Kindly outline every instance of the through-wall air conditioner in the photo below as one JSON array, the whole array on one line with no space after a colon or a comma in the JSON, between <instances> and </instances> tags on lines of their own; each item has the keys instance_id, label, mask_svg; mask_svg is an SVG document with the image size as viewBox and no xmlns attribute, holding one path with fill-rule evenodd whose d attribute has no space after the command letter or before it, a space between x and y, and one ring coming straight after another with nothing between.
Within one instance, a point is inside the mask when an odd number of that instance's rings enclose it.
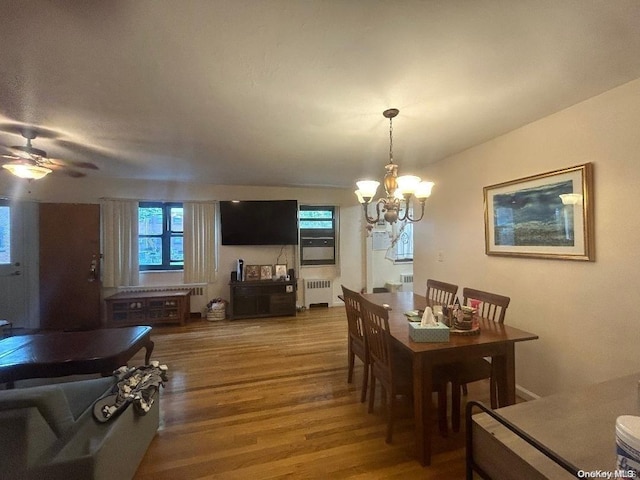
<instances>
[{"instance_id":1,"label":"through-wall air conditioner","mask_svg":"<svg viewBox=\"0 0 640 480\"><path fill-rule=\"evenodd\" d=\"M301 260L304 265L309 265L317 262L322 264L333 263L335 262L335 241L333 237L301 237Z\"/></svg>"}]
</instances>

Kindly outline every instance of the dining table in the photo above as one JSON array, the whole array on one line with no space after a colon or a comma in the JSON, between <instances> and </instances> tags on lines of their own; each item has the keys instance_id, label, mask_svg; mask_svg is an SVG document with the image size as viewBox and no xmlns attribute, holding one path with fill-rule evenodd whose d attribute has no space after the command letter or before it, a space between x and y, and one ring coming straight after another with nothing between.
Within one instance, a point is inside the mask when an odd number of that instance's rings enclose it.
<instances>
[{"instance_id":1,"label":"dining table","mask_svg":"<svg viewBox=\"0 0 640 480\"><path fill-rule=\"evenodd\" d=\"M409 318L405 313L417 310L423 310L432 304L426 297L412 292L386 292L380 293L362 294L365 299L387 308L389 316L389 329L393 340L402 348L408 351L412 359L412 366L416 453L419 462L425 466L431 464L432 406L432 370L434 366L479 358L491 357L497 386L497 398L499 407L515 404L515 343L538 339L537 335L485 318L479 318L480 333L475 335L457 335L452 333L448 342L416 342L411 339L409 333Z\"/></svg>"}]
</instances>

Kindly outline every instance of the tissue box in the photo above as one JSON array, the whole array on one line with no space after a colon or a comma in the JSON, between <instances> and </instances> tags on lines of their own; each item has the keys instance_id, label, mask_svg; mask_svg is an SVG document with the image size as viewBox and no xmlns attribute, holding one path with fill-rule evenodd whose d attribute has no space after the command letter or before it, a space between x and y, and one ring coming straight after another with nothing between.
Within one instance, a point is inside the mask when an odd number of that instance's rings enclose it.
<instances>
[{"instance_id":1,"label":"tissue box","mask_svg":"<svg viewBox=\"0 0 640 480\"><path fill-rule=\"evenodd\" d=\"M411 339L416 342L449 342L449 327L442 323L438 323L435 325L422 327L420 323L414 322L409 322L409 334Z\"/></svg>"}]
</instances>

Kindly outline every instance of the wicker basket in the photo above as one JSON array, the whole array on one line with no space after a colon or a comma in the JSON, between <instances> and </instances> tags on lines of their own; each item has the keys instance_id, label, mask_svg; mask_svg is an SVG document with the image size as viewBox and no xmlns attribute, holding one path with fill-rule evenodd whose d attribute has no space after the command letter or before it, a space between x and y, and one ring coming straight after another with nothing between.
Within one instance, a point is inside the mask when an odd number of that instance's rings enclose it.
<instances>
[{"instance_id":1,"label":"wicker basket","mask_svg":"<svg viewBox=\"0 0 640 480\"><path fill-rule=\"evenodd\" d=\"M226 305L223 303L214 303L207 312L206 317L208 321L217 321L224 320L226 316Z\"/></svg>"}]
</instances>

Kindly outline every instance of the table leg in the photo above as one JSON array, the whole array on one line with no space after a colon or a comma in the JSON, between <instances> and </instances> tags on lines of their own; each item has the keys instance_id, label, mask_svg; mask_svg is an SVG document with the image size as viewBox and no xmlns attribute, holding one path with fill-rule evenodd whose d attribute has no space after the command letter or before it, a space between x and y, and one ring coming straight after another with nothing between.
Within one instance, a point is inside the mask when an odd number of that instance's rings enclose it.
<instances>
[{"instance_id":1,"label":"table leg","mask_svg":"<svg viewBox=\"0 0 640 480\"><path fill-rule=\"evenodd\" d=\"M145 347L146 352L145 355L145 364L149 366L150 360L150 358L153 351L155 345L153 341L149 339L146 344Z\"/></svg>"},{"instance_id":2,"label":"table leg","mask_svg":"<svg viewBox=\"0 0 640 480\"><path fill-rule=\"evenodd\" d=\"M496 375L498 407L502 407L515 404L515 345L511 343L506 346L504 354L495 356L492 358L495 376Z\"/></svg>"},{"instance_id":3,"label":"table leg","mask_svg":"<svg viewBox=\"0 0 640 480\"><path fill-rule=\"evenodd\" d=\"M421 355L414 355L413 360L414 404L415 430L416 453L419 461L422 465L427 466L431 464L431 411L432 369L430 364L425 365Z\"/></svg>"}]
</instances>

